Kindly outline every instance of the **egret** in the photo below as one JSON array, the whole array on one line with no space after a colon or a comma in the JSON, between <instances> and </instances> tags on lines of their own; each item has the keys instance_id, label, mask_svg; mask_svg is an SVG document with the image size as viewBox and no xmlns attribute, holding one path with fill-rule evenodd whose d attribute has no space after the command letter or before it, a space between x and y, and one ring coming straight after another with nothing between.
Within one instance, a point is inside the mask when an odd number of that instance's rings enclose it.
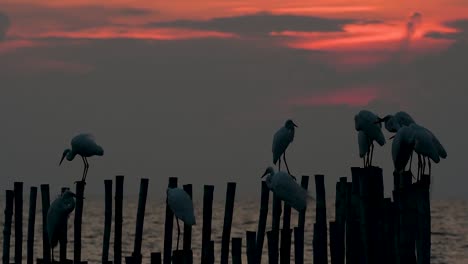
<instances>
[{"instance_id":1,"label":"egret","mask_svg":"<svg viewBox=\"0 0 468 264\"><path fill-rule=\"evenodd\" d=\"M60 240L66 239L65 235L67 230L67 220L70 214L75 208L75 194L67 189L66 191L53 201L48 210L47 217L47 232L51 249L52 257L53 262L53 250Z\"/></svg>"},{"instance_id":2,"label":"egret","mask_svg":"<svg viewBox=\"0 0 468 264\"><path fill-rule=\"evenodd\" d=\"M307 191L303 188L285 172L279 171L275 173L275 170L270 165L266 170L261 178L266 177L266 183L269 189L279 198L288 204L299 212L305 209L307 205L307 199L308 195Z\"/></svg>"},{"instance_id":3,"label":"egret","mask_svg":"<svg viewBox=\"0 0 468 264\"><path fill-rule=\"evenodd\" d=\"M421 175L425 173L426 163L426 158L427 160L428 169L431 176L431 160L436 163L439 163L441 158L445 159L447 157L447 153L442 145L432 132L428 129L414 123L410 125L400 128L394 137L394 140L392 144L392 156L395 166L395 170L399 172L405 169L409 159L410 161L410 171L411 169L411 156L413 151L417 153L418 157L418 167L417 180L419 180Z\"/></svg>"},{"instance_id":4,"label":"egret","mask_svg":"<svg viewBox=\"0 0 468 264\"><path fill-rule=\"evenodd\" d=\"M367 136L363 131L359 131L358 133L358 137L359 153L360 158L362 158L364 163L364 167L366 167L366 160L365 156L368 155L368 154L370 150L370 142Z\"/></svg>"},{"instance_id":5,"label":"egret","mask_svg":"<svg viewBox=\"0 0 468 264\"><path fill-rule=\"evenodd\" d=\"M102 147L96 144L94 137L90 134L79 134L72 139L71 144L72 149L65 149L61 159L59 165L61 165L65 157L68 161L72 161L76 155L81 155L84 165L84 169L82 179L83 182L85 182L87 174L89 168L89 164L86 157L96 156L94 155L101 156L105 153Z\"/></svg>"},{"instance_id":6,"label":"egret","mask_svg":"<svg viewBox=\"0 0 468 264\"><path fill-rule=\"evenodd\" d=\"M355 117L355 128L358 132L362 131L367 138L367 144L363 144L371 146L367 152L367 163L365 160L365 167L371 166L372 162L374 147L374 140L382 147L385 143L385 139L381 129L381 123L378 121L380 120L378 116L371 112L366 110L361 110ZM364 140L364 134L359 137L358 133L358 143L362 144L361 140ZM365 146L359 146L360 150L365 148Z\"/></svg>"},{"instance_id":7,"label":"egret","mask_svg":"<svg viewBox=\"0 0 468 264\"><path fill-rule=\"evenodd\" d=\"M286 150L289 145L293 140L294 138L296 124L289 118L285 123L283 127L282 127L274 134L272 148L273 158L273 162L275 166L278 161L278 170L282 169L281 168L281 156L282 156L288 172L293 178L295 177L291 175L286 160Z\"/></svg>"},{"instance_id":8,"label":"egret","mask_svg":"<svg viewBox=\"0 0 468 264\"><path fill-rule=\"evenodd\" d=\"M436 163L439 163L441 158L445 159L447 157L447 153L442 145L432 132L426 128L416 124L411 124L410 127L413 131L414 135L414 150L418 155L418 176L419 176L425 173L426 163L427 158L428 174L431 175L431 160Z\"/></svg>"},{"instance_id":9,"label":"egret","mask_svg":"<svg viewBox=\"0 0 468 264\"><path fill-rule=\"evenodd\" d=\"M183 189L177 188L167 188L167 199L166 201L169 207L174 214L176 218L178 231L177 244L177 250L179 246L180 231L179 218L187 225L191 226L196 224L194 213L193 203L190 197Z\"/></svg>"},{"instance_id":10,"label":"egret","mask_svg":"<svg viewBox=\"0 0 468 264\"><path fill-rule=\"evenodd\" d=\"M388 131L392 133L396 133L400 128L404 126L408 126L415 123L414 119L407 113L403 111L399 111L393 115L388 115L381 119L379 119L379 122L383 122L385 123L385 127Z\"/></svg>"}]
</instances>

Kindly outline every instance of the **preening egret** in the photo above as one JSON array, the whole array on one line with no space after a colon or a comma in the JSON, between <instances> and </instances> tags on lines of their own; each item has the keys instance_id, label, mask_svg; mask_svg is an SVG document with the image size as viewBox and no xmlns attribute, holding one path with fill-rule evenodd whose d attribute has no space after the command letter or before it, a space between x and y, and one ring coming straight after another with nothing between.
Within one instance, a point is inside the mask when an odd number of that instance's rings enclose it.
<instances>
[{"instance_id":1,"label":"preening egret","mask_svg":"<svg viewBox=\"0 0 468 264\"><path fill-rule=\"evenodd\" d=\"M167 193L167 203L169 207L174 214L176 218L178 230L177 245L178 250L179 244L180 233L179 218L187 225L195 225L196 223L194 212L193 203L190 197L183 189L177 188L168 188Z\"/></svg>"},{"instance_id":2,"label":"preening egret","mask_svg":"<svg viewBox=\"0 0 468 264\"><path fill-rule=\"evenodd\" d=\"M86 157L96 156L94 155L101 156L105 153L104 152L103 148L95 143L94 137L90 134L79 134L72 139L71 144L72 149L65 149L61 159L59 165L61 165L65 157L68 161L72 161L76 155L80 155L82 158L84 164L84 168L82 180L84 182L86 179L87 173L89 168L89 164Z\"/></svg>"},{"instance_id":3,"label":"preening egret","mask_svg":"<svg viewBox=\"0 0 468 264\"><path fill-rule=\"evenodd\" d=\"M385 126L385 127L388 131L392 133L396 133L400 128L404 126L408 126L415 123L414 119L407 113L402 111L398 111L400 112L395 113L395 115L388 115L381 119L379 119L380 122L384 122Z\"/></svg>"},{"instance_id":4,"label":"preening egret","mask_svg":"<svg viewBox=\"0 0 468 264\"><path fill-rule=\"evenodd\" d=\"M272 167L268 167L264 173L261 178L266 177L266 183L269 189L279 198L287 203L292 207L298 211L302 211L306 208L308 195L307 191L303 188L288 174L284 172L280 171L276 172Z\"/></svg>"},{"instance_id":5,"label":"preening egret","mask_svg":"<svg viewBox=\"0 0 468 264\"><path fill-rule=\"evenodd\" d=\"M278 161L278 170L282 169L281 168L281 156L282 156L287 169L288 173L292 176L289 170L286 160L286 150L290 143L293 141L294 137L296 124L292 120L288 119L285 123L283 127L282 127L274 134L272 148L273 158L273 162L275 166Z\"/></svg>"},{"instance_id":6,"label":"preening egret","mask_svg":"<svg viewBox=\"0 0 468 264\"><path fill-rule=\"evenodd\" d=\"M65 235L67 230L67 220L70 214L75 208L75 195L72 191L67 190L57 198L53 201L49 208L47 215L47 230L53 261L53 250L60 240L65 239Z\"/></svg>"},{"instance_id":7,"label":"preening egret","mask_svg":"<svg viewBox=\"0 0 468 264\"><path fill-rule=\"evenodd\" d=\"M370 149L367 152L367 158L368 159L364 158L364 164L366 168L372 165L373 152L374 148L374 140L382 147L385 143L385 139L381 129L381 123L379 122L380 118L372 112L365 110L361 110L355 117L355 129L359 132L361 131L365 134L360 136L358 135L358 143L364 145L359 147L361 153L361 149L365 149L368 144ZM366 135L368 141L366 144L364 141Z\"/></svg>"}]
</instances>

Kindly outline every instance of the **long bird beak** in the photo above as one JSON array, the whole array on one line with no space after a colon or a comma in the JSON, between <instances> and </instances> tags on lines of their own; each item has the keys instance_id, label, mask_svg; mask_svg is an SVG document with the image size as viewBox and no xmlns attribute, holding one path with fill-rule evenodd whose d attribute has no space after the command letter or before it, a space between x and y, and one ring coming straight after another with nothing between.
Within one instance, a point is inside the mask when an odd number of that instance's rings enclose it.
<instances>
[{"instance_id":1,"label":"long bird beak","mask_svg":"<svg viewBox=\"0 0 468 264\"><path fill-rule=\"evenodd\" d=\"M65 152L62 156L62 157L59 163L59 167L61 165L66 155L66 154Z\"/></svg>"},{"instance_id":2,"label":"long bird beak","mask_svg":"<svg viewBox=\"0 0 468 264\"><path fill-rule=\"evenodd\" d=\"M299 127L294 123L293 123L294 127Z\"/></svg>"},{"instance_id":3,"label":"long bird beak","mask_svg":"<svg viewBox=\"0 0 468 264\"><path fill-rule=\"evenodd\" d=\"M265 171L263 175L262 174L261 178L265 177L268 173L268 171Z\"/></svg>"},{"instance_id":4,"label":"long bird beak","mask_svg":"<svg viewBox=\"0 0 468 264\"><path fill-rule=\"evenodd\" d=\"M378 118L378 120L373 123L376 124L384 122L384 119L380 118Z\"/></svg>"},{"instance_id":5,"label":"long bird beak","mask_svg":"<svg viewBox=\"0 0 468 264\"><path fill-rule=\"evenodd\" d=\"M394 135L389 138L390 140L394 138L396 136Z\"/></svg>"}]
</instances>

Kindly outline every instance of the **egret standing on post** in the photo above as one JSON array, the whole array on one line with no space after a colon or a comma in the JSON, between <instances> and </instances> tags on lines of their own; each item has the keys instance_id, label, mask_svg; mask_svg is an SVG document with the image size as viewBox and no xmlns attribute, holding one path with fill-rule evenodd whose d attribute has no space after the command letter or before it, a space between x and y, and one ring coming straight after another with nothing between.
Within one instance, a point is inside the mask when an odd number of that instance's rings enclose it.
<instances>
[{"instance_id":1,"label":"egret standing on post","mask_svg":"<svg viewBox=\"0 0 468 264\"><path fill-rule=\"evenodd\" d=\"M101 156L105 153L104 152L103 148L95 143L94 137L90 134L79 134L72 139L71 144L72 149L65 149L60 162L59 165L61 165L65 157L68 161L72 161L76 155L81 155L84 165L84 169L82 179L83 182L85 182L87 174L89 168L89 164L86 157L96 156L94 155Z\"/></svg>"},{"instance_id":2,"label":"egret standing on post","mask_svg":"<svg viewBox=\"0 0 468 264\"><path fill-rule=\"evenodd\" d=\"M49 208L47 215L47 231L50 247L51 247L52 261L54 260L53 255L53 250L57 245L60 240L66 239L65 235L67 230L67 220L70 214L75 208L75 195L72 191L67 190L57 198L53 201Z\"/></svg>"},{"instance_id":3,"label":"egret standing on post","mask_svg":"<svg viewBox=\"0 0 468 264\"><path fill-rule=\"evenodd\" d=\"M361 110L355 117L355 128L358 132L362 131L364 134L358 135L358 143L361 144L369 145L367 152L367 161L364 157L364 164L366 168L372 165L373 152L374 148L374 140L382 147L385 143L385 139L383 134L381 130L381 123L379 122L380 118L372 112L365 110ZM368 142L363 142L364 138L365 139L364 135L366 136ZM360 145L359 148L362 149L366 149L366 147Z\"/></svg>"},{"instance_id":4,"label":"egret standing on post","mask_svg":"<svg viewBox=\"0 0 468 264\"><path fill-rule=\"evenodd\" d=\"M178 230L177 245L177 251L179 247L180 230L179 221L180 218L186 225L192 226L196 224L194 213L193 203L190 197L183 189L177 188L167 188L167 199L166 201L169 207L174 214L176 218Z\"/></svg>"},{"instance_id":5,"label":"egret standing on post","mask_svg":"<svg viewBox=\"0 0 468 264\"><path fill-rule=\"evenodd\" d=\"M307 205L307 201L308 195L307 191L303 188L287 174L281 171L276 172L272 167L268 167L265 172L261 177L262 178L266 176L266 183L269 189L279 198L288 204L299 212L305 209Z\"/></svg>"},{"instance_id":6,"label":"egret standing on post","mask_svg":"<svg viewBox=\"0 0 468 264\"><path fill-rule=\"evenodd\" d=\"M287 148L294 138L296 124L289 118L285 123L283 127L281 128L274 134L272 148L273 158L273 162L275 166L278 161L278 170L281 171L281 156L282 156L288 172L288 174L292 176L289 170L286 160L285 153Z\"/></svg>"}]
</instances>

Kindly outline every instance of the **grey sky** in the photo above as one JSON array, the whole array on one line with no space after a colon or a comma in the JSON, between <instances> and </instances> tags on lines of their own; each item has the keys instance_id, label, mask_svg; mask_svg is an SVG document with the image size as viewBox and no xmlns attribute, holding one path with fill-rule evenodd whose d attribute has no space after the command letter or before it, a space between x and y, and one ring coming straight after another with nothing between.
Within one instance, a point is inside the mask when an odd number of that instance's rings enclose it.
<instances>
[{"instance_id":1,"label":"grey sky","mask_svg":"<svg viewBox=\"0 0 468 264\"><path fill-rule=\"evenodd\" d=\"M460 32L445 36L456 40L447 49L427 54L405 63L398 60L403 51L396 51L394 58L373 66L354 71L340 71L324 62L327 52L299 50L273 44L271 39L262 37L247 40L240 38L207 38L158 41L142 39L95 39L35 38L37 45L0 53L0 135L1 141L0 164L2 168L1 189L12 188L15 180L25 181L28 186L50 183L54 191L63 186L70 186L81 177L83 163L79 159L57 166L63 150L69 146L72 137L79 132L92 132L105 150L105 156L91 159L86 192L98 195L104 191L103 180L121 174L126 175L125 193L137 193L139 177L150 177L150 195L164 195L168 176L177 176L182 184L193 183L195 193L201 194L203 184L214 184L216 195L223 195L227 181L238 181L238 194L245 197L259 197L260 177L266 167L272 164L271 143L274 132L290 117L298 126L295 140L288 149L288 164L295 175L325 174L328 194L333 194L338 177L350 176L350 167L363 164L358 156L357 137L353 117L361 108L370 109L381 116L401 110L409 112L417 122L433 131L448 150L448 159L433 167L435 181L433 198L468 198L466 190L468 166L463 150L468 149L466 115L468 47L466 43L467 22L452 23ZM355 87L377 87L380 96L365 106L354 106L342 104L302 105L290 104L291 98L319 95L346 90ZM383 166L387 195L392 181L391 145L375 150L375 164ZM223 25L212 29L208 22L172 21L182 27L223 31ZM275 31L278 17L271 16L271 25L266 24L250 33ZM324 31L339 31L339 26L352 20L329 20ZM229 28L235 27L253 17L240 17L229 20ZM0 41L7 24L0 14ZM127 15L147 15L136 10L128 10ZM244 30L240 27L229 31L237 33ZM436 33L436 38L445 38L444 33ZM287 29L287 20L279 23ZM334 22L338 28L330 27Z\"/></svg>"}]
</instances>

